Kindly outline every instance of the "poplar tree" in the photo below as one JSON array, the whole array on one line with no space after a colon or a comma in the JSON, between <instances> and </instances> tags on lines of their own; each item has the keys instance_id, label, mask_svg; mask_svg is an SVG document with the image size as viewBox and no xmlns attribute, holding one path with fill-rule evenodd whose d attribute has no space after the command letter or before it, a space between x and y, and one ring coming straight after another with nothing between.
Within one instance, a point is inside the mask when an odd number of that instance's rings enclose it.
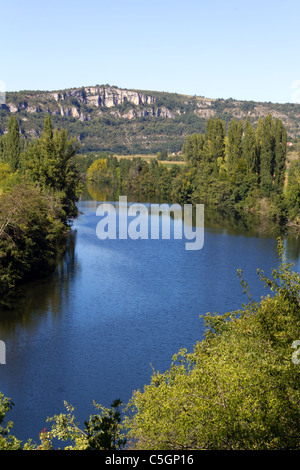
<instances>
[{"instance_id":1,"label":"poplar tree","mask_svg":"<svg viewBox=\"0 0 300 470\"><path fill-rule=\"evenodd\" d=\"M232 119L229 125L227 136L228 136L228 157L229 169L233 169L236 164L242 156L242 147L243 129L243 125L241 121L237 121L234 119Z\"/></svg>"},{"instance_id":2,"label":"poplar tree","mask_svg":"<svg viewBox=\"0 0 300 470\"><path fill-rule=\"evenodd\" d=\"M286 155L287 133L285 127L280 119L276 119L274 126L274 147L275 155L274 182L275 188L277 192L282 192L284 185L285 178L286 160Z\"/></svg>"},{"instance_id":3,"label":"poplar tree","mask_svg":"<svg viewBox=\"0 0 300 470\"><path fill-rule=\"evenodd\" d=\"M190 163L193 166L197 166L203 158L203 154L204 138L202 134L193 134L189 136L188 136L186 140L186 142L183 147L183 152L185 156L186 161Z\"/></svg>"},{"instance_id":4,"label":"poplar tree","mask_svg":"<svg viewBox=\"0 0 300 470\"><path fill-rule=\"evenodd\" d=\"M1 159L3 163L8 163L12 172L14 172L19 169L20 165L20 132L18 122L15 116L11 116L8 123L8 131L6 135L2 139Z\"/></svg>"},{"instance_id":5,"label":"poplar tree","mask_svg":"<svg viewBox=\"0 0 300 470\"><path fill-rule=\"evenodd\" d=\"M256 141L256 158L258 174L259 177L258 178L260 182L261 159L261 155L262 137L264 121L263 118L259 118L256 129L255 133Z\"/></svg>"},{"instance_id":6,"label":"poplar tree","mask_svg":"<svg viewBox=\"0 0 300 470\"><path fill-rule=\"evenodd\" d=\"M273 188L273 178L275 162L274 143L273 129L272 122L272 118L270 114L264 120L262 132L261 149L261 186L263 195L269 197Z\"/></svg>"},{"instance_id":7,"label":"poplar tree","mask_svg":"<svg viewBox=\"0 0 300 470\"><path fill-rule=\"evenodd\" d=\"M217 116L216 118L208 120L206 128L205 136L204 151L204 155L207 162L211 164L211 170L216 176L218 172L218 164L220 167L220 162L224 161L225 155L225 124Z\"/></svg>"},{"instance_id":8,"label":"poplar tree","mask_svg":"<svg viewBox=\"0 0 300 470\"><path fill-rule=\"evenodd\" d=\"M289 216L293 219L299 217L300 207L300 160L298 159L291 162L289 170L287 188L285 196L289 213Z\"/></svg>"},{"instance_id":9,"label":"poplar tree","mask_svg":"<svg viewBox=\"0 0 300 470\"><path fill-rule=\"evenodd\" d=\"M256 174L258 177L259 171L259 162L257 149L255 132L247 117L245 124L244 136L242 146L242 153L243 157L247 163L247 168L248 172Z\"/></svg>"}]
</instances>

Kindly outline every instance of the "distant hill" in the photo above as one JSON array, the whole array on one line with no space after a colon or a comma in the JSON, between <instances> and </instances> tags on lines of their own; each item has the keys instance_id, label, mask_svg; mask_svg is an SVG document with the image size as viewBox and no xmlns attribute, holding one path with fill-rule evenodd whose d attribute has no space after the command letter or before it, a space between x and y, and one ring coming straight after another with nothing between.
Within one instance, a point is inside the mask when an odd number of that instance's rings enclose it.
<instances>
[{"instance_id":1,"label":"distant hill","mask_svg":"<svg viewBox=\"0 0 300 470\"><path fill-rule=\"evenodd\" d=\"M259 118L271 113L273 117L279 117L286 127L290 139L300 139L300 104L279 104L268 102L243 101L232 99L211 99L198 96L191 96L174 93L124 89L108 85L97 85L95 86L52 91L32 91L6 92L6 104L0 104L0 134L6 133L9 116L14 113L19 121L21 131L26 138L31 139L40 134L46 114L49 112L54 126L67 128L70 135L78 138L82 143L81 152L107 152L119 154L148 153L155 153L162 150L173 152L179 151L187 135L194 133L204 132L207 119L217 116L227 123L233 118L245 120L247 116L254 125Z\"/></svg>"}]
</instances>

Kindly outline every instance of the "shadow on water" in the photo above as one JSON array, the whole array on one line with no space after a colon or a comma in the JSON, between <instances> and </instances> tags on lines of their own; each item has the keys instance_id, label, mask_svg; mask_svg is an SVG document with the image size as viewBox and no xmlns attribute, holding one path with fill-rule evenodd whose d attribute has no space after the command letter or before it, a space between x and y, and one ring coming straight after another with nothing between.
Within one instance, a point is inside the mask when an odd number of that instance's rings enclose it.
<instances>
[{"instance_id":1,"label":"shadow on water","mask_svg":"<svg viewBox=\"0 0 300 470\"><path fill-rule=\"evenodd\" d=\"M55 270L48 276L42 279L35 280L26 283L18 288L15 296L11 299L11 303L5 308L0 308L0 324L1 334L6 334L13 331L18 323L26 327L31 323L34 312L39 312L39 316L46 315L49 311L54 315L58 315L61 311L61 304L63 299L66 300L69 296L69 287L71 279L77 274L80 268L76 259L75 253L76 239L77 231L72 229L67 239L64 252L58 258Z\"/></svg>"}]
</instances>

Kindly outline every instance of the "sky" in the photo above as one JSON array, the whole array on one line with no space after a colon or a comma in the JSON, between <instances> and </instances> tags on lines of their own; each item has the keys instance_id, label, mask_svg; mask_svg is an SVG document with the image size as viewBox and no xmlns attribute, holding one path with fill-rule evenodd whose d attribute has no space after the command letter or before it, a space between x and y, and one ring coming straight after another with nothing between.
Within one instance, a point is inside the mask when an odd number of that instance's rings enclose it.
<instances>
[{"instance_id":1,"label":"sky","mask_svg":"<svg viewBox=\"0 0 300 470\"><path fill-rule=\"evenodd\" d=\"M238 0L74 0L15 0L11 2L0 0L0 91L39 90L51 90L107 84L122 88L169 92L215 98L249 100L279 103L300 102L300 4L299 0L254 0L250 1Z\"/></svg>"}]
</instances>

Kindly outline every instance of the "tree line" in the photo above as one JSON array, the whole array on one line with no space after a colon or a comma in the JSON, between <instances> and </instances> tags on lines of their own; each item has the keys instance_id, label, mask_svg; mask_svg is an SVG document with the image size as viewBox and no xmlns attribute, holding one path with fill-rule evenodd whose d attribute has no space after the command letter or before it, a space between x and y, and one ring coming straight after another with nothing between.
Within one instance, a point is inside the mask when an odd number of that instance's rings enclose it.
<instances>
[{"instance_id":1,"label":"tree line","mask_svg":"<svg viewBox=\"0 0 300 470\"><path fill-rule=\"evenodd\" d=\"M287 132L281 120L268 115L264 118L260 118L255 128L248 119L244 122L232 118L226 130L225 122L217 118L209 119L204 133L195 133L187 137L182 149L185 159L186 165L172 165L170 169L162 163L152 160L148 163L142 159L124 159L118 160L114 157L101 158L88 168L87 175L90 181L109 185L124 192L162 198L181 203L202 203L209 207L228 213L234 212L240 215L253 214L259 222L269 221L282 227L292 221L299 224L300 220L299 213L300 189L299 185L300 167L299 160L287 163Z\"/></svg>"},{"instance_id":2,"label":"tree line","mask_svg":"<svg viewBox=\"0 0 300 470\"><path fill-rule=\"evenodd\" d=\"M70 221L77 213L76 205L81 189L81 183L75 160L78 145L75 139L69 139L66 131L54 129L49 115L47 115L41 137L29 143L21 136L17 119L13 116L9 119L8 132L0 138L0 292L1 304L5 304L10 294L20 282L49 273L55 266L56 257L64 245L64 241L69 229Z\"/></svg>"},{"instance_id":3,"label":"tree line","mask_svg":"<svg viewBox=\"0 0 300 470\"><path fill-rule=\"evenodd\" d=\"M236 186L242 184L247 192L255 187L259 189L262 196L269 197L273 193L281 194L284 188L286 164L287 142L287 132L280 119L275 119L269 114L265 119L260 118L255 130L247 118L244 126L242 121L231 120L226 133L225 128L225 123L218 118L213 119L208 121L205 134L195 134L188 137L184 147L186 158L192 167L202 171L206 176L214 177L222 181L227 181Z\"/></svg>"}]
</instances>

